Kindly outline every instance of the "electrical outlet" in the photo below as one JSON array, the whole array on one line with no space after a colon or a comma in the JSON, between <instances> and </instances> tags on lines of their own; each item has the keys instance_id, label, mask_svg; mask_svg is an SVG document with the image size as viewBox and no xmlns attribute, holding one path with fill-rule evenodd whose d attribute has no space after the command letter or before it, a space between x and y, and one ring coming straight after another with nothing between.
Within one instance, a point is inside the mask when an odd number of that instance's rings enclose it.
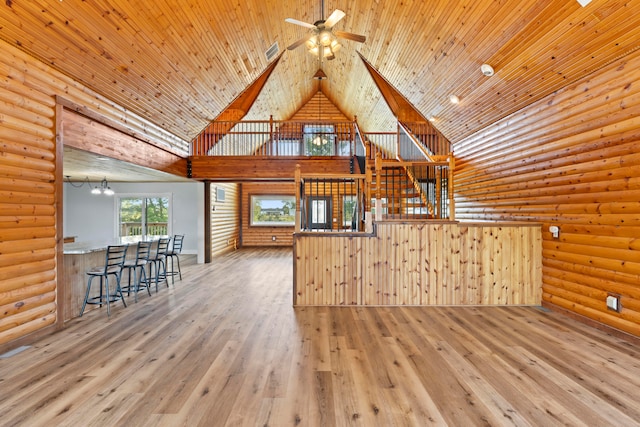
<instances>
[{"instance_id":1,"label":"electrical outlet","mask_svg":"<svg viewBox=\"0 0 640 427\"><path fill-rule=\"evenodd\" d=\"M276 241L276 236L272 236L272 241Z\"/></svg>"}]
</instances>

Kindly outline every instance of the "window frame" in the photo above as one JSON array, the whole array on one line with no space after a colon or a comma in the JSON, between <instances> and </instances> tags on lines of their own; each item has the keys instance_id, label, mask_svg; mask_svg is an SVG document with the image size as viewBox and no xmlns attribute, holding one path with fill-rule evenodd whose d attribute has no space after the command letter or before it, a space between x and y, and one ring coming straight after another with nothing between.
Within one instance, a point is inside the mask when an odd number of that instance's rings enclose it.
<instances>
[{"instance_id":1,"label":"window frame","mask_svg":"<svg viewBox=\"0 0 640 427\"><path fill-rule=\"evenodd\" d=\"M167 235L171 236L173 232L172 228L173 218L173 193L117 193L114 195L115 225L114 235L116 238L127 237L120 234L122 225L120 208L122 199L133 199L135 198L143 200L143 205L141 222L142 229L145 230L146 218L146 200L154 198L165 198L168 200L167 213Z\"/></svg>"},{"instance_id":2,"label":"window frame","mask_svg":"<svg viewBox=\"0 0 640 427\"><path fill-rule=\"evenodd\" d=\"M249 227L295 227L295 221L296 199L295 195L289 194L280 194L266 193L264 194L249 194L249 207L248 211L249 219ZM266 221L254 222L254 208L255 206L254 199L292 201L292 206L291 221L272 221L270 222Z\"/></svg>"}]
</instances>

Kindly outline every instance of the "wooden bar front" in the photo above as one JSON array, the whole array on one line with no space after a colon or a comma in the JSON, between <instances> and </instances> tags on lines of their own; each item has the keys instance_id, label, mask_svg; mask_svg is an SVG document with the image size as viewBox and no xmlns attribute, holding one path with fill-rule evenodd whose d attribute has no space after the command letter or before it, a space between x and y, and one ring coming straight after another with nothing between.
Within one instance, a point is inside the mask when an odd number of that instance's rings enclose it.
<instances>
[{"instance_id":1,"label":"wooden bar front","mask_svg":"<svg viewBox=\"0 0 640 427\"><path fill-rule=\"evenodd\" d=\"M506 223L404 222L378 222L372 235L344 233L297 233L294 237L294 305L540 305L542 282L542 245L540 224Z\"/></svg>"}]
</instances>

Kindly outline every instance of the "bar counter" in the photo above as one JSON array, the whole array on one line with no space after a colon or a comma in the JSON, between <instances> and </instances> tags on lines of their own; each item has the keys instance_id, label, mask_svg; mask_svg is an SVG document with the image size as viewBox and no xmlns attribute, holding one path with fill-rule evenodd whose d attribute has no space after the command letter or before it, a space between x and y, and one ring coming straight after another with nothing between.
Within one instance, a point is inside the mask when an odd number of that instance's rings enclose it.
<instances>
[{"instance_id":1,"label":"bar counter","mask_svg":"<svg viewBox=\"0 0 640 427\"><path fill-rule=\"evenodd\" d=\"M79 316L85 295L88 277L86 272L95 267L104 266L107 247L111 245L119 245L124 244L129 245L127 252L127 259L135 259L136 246L139 241L154 241L164 236L126 236L128 237L115 238L109 241L94 241L65 243L63 247L64 269L64 291L62 301L65 322ZM94 279L92 286L92 293L90 297L98 295L100 288L98 279ZM115 289L115 277L109 276L109 283L111 292ZM99 308L99 305L87 305L85 312L90 310ZM127 283L128 278L127 274L123 274L121 284ZM134 298L126 299L127 304Z\"/></svg>"}]
</instances>

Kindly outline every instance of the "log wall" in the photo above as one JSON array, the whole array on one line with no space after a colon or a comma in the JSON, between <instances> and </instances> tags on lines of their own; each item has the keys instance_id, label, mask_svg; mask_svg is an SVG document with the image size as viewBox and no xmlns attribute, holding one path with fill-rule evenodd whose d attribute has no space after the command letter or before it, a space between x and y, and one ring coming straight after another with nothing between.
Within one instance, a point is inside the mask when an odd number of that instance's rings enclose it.
<instances>
[{"instance_id":1,"label":"log wall","mask_svg":"<svg viewBox=\"0 0 640 427\"><path fill-rule=\"evenodd\" d=\"M130 113L87 88L0 40L0 308L0 350L43 333L55 325L61 326L63 317L59 315L62 289L58 284L63 266L59 257L62 250L61 208L62 200L62 149L56 138L59 131L56 126L61 108L57 108L56 99L60 96L91 111L97 112L139 139L156 144L179 154L183 142L154 125Z\"/></svg>"},{"instance_id":2,"label":"log wall","mask_svg":"<svg viewBox=\"0 0 640 427\"><path fill-rule=\"evenodd\" d=\"M55 323L57 318L56 290L57 270L57 240L60 236L56 233L57 205L60 201L56 194L56 143L55 136L56 108L54 99L34 90L26 79L7 78L7 74L15 74L7 63L6 52L0 54L0 71L4 78L0 78L0 308L0 345L38 330Z\"/></svg>"},{"instance_id":3,"label":"log wall","mask_svg":"<svg viewBox=\"0 0 640 427\"><path fill-rule=\"evenodd\" d=\"M369 236L341 233L299 233L294 236L294 305L539 305L541 300L541 233L539 224L520 225L516 224L467 224L448 222L377 222L374 235Z\"/></svg>"},{"instance_id":4,"label":"log wall","mask_svg":"<svg viewBox=\"0 0 640 427\"><path fill-rule=\"evenodd\" d=\"M456 167L454 176L456 219L468 219L533 221L543 223L543 299L545 304L565 309L577 315L640 336L640 155L638 148L640 132L640 52L636 52L581 80L455 144ZM605 301L608 294L619 295L622 308L620 313L607 309ZM548 231L551 224L560 227L559 239L554 239Z\"/></svg>"},{"instance_id":5,"label":"log wall","mask_svg":"<svg viewBox=\"0 0 640 427\"><path fill-rule=\"evenodd\" d=\"M240 246L240 221L238 215L240 208L240 185L232 183L211 183L211 254L212 256L219 255L234 250ZM216 194L216 189L220 189L224 190L225 196L224 201L218 200Z\"/></svg>"},{"instance_id":6,"label":"log wall","mask_svg":"<svg viewBox=\"0 0 640 427\"><path fill-rule=\"evenodd\" d=\"M259 246L291 246L293 243L293 234L296 227L251 226L250 221L250 195L288 195L295 196L295 183L291 182L269 182L251 183L242 183L242 202L241 206L242 224L242 246L252 247ZM276 241L272 240L275 235Z\"/></svg>"}]
</instances>

